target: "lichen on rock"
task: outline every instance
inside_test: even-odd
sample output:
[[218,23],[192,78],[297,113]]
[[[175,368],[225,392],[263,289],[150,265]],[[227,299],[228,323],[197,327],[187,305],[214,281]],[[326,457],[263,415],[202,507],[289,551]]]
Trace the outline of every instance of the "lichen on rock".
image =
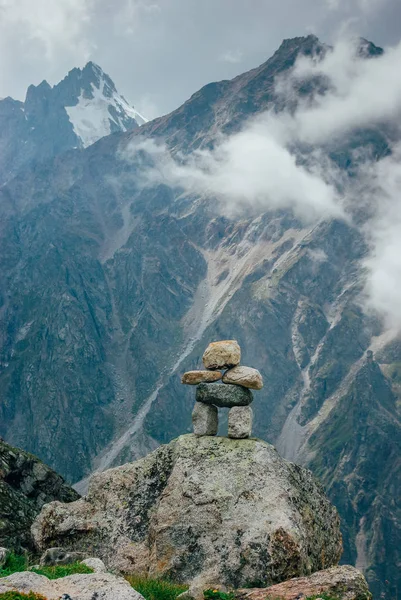
[[53,544],[75,551],[88,551],[102,559],[108,567],[122,571],[167,577],[179,582],[195,584],[205,582],[237,587],[244,586],[266,586],[335,565],[340,558],[342,546],[337,512],[327,499],[322,488],[309,471],[283,460],[270,444],[256,439],[236,440],[220,437],[200,437],[191,434],[182,436],[140,460],[93,476],[86,499],[70,504],[56,502],[46,505],[32,527],[33,536],[40,550]]

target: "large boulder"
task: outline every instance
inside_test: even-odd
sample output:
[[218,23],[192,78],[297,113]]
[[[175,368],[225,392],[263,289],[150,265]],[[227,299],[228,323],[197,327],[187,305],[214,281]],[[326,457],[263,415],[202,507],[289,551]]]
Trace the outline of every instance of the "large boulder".
[[360,571],[351,566],[346,565],[332,568],[317,572],[308,577],[297,578],[266,588],[235,590],[235,596],[237,600],[266,600],[266,598],[271,598],[275,600],[297,600],[301,598],[316,597],[323,595],[342,600],[371,600],[371,595],[366,580]]
[[39,550],[51,546],[60,546],[76,551],[86,551],[101,558],[111,568],[129,572],[142,572],[154,576],[170,577],[178,582],[202,582],[209,588],[213,583],[236,587],[247,586],[266,586],[336,565],[341,555],[342,545],[337,512],[327,499],[322,488],[309,471],[283,460],[270,444],[257,439],[236,440],[220,437],[200,437],[190,434],[179,437],[139,461],[96,474],[91,479],[87,497],[71,504],[55,502],[46,505],[33,524],[32,532]]
[[12,447],[0,438],[0,544],[15,550],[33,547],[30,529],[32,522],[44,504],[54,500],[59,500],[66,502],[77,500],[79,496],[60,476],[34,456],[20,449]]
[[0,579],[0,594],[13,591],[27,594],[31,591],[42,596],[48,600],[59,600],[63,598],[73,600],[144,600],[142,595],[135,591],[125,579],[108,573],[100,573],[71,575],[50,581],[47,577],[31,572],[20,572]]

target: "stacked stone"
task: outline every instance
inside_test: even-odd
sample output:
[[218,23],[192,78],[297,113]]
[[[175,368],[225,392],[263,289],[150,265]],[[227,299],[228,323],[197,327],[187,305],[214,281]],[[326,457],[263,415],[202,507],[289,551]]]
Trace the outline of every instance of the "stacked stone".
[[195,407],[192,414],[192,421],[195,435],[217,435],[218,427],[218,407],[224,407],[229,408],[228,428],[228,437],[238,439],[250,438],[252,430],[253,412],[250,405],[254,399],[251,390],[260,390],[263,386],[262,376],[258,370],[250,367],[240,366],[241,350],[237,340],[227,340],[210,343],[203,355],[203,363],[206,369],[186,372],[181,378],[182,384],[197,385]]

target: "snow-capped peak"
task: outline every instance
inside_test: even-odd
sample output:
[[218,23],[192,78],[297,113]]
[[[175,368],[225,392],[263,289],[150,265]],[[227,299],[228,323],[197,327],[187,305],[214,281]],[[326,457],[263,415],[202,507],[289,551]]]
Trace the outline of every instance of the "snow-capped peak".
[[69,78],[77,93],[74,98],[65,104],[65,108],[76,135],[80,138],[83,147],[89,146],[102,137],[118,131],[126,131],[141,125],[148,121],[134,107],[130,106],[124,97],[118,93],[112,80],[99,66],[90,61],[83,70],[73,69],[64,81],[59,84],[65,87]]

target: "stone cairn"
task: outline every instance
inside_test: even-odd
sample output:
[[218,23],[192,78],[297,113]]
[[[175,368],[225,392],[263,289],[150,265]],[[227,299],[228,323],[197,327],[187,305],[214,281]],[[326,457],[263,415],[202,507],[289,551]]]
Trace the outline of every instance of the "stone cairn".
[[224,407],[229,408],[228,428],[228,437],[238,439],[250,438],[252,430],[253,412],[250,405],[254,399],[251,390],[260,390],[263,386],[263,380],[259,371],[250,367],[240,366],[241,350],[237,340],[226,340],[210,343],[203,355],[203,363],[206,369],[186,372],[182,377],[181,382],[188,385],[196,385],[196,403],[192,415],[194,434],[201,436],[213,436],[217,434],[218,428],[218,407]]

